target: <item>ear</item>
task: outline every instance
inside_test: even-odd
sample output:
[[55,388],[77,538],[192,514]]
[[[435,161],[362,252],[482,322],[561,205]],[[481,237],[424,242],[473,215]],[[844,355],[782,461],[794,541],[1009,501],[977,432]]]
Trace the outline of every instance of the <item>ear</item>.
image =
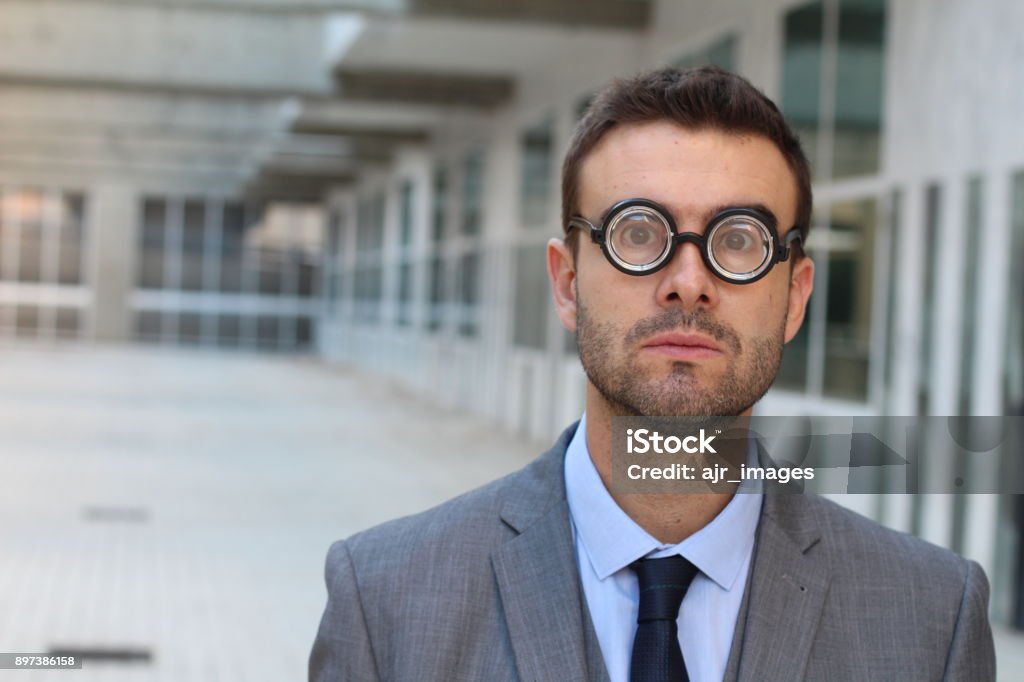
[[553,238],[547,243],[547,266],[556,312],[564,327],[571,332],[576,332],[576,288],[575,283],[576,277],[575,262],[570,248],[563,239]]
[[785,342],[788,343],[798,332],[805,318],[806,306],[813,289],[814,275],[814,264],[809,256],[796,257],[790,274],[788,306],[785,334]]

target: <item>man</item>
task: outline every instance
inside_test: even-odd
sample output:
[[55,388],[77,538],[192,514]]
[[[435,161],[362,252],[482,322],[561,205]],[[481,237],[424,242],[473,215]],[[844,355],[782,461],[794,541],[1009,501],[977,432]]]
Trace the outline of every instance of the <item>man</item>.
[[813,283],[813,264],[799,247],[810,225],[811,195],[807,160],[774,105],[743,79],[714,67],[687,71],[659,70],[614,83],[599,95],[575,133],[563,169],[563,221],[567,238],[549,242],[547,260],[556,308],[565,327],[576,332],[587,383],[585,417],[565,431],[553,448],[523,470],[422,514],[388,523],[333,545],[326,570],[329,599],[310,660],[310,680],[331,680],[694,680],[994,680],[994,652],[987,618],[988,584],[980,566],[905,534],[896,533],[816,496],[751,494],[623,494],[610,483],[613,416],[748,415],[775,379],[783,346],[799,331]]

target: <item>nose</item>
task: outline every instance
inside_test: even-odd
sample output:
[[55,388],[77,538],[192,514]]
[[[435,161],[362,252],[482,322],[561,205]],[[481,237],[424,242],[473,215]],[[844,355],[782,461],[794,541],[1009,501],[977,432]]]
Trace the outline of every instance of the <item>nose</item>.
[[682,305],[685,310],[690,311],[700,308],[712,308],[718,305],[720,280],[712,273],[705,263],[699,247],[691,242],[685,241],[678,245],[669,263],[659,272],[654,274],[660,278],[656,294],[659,305],[666,307]]

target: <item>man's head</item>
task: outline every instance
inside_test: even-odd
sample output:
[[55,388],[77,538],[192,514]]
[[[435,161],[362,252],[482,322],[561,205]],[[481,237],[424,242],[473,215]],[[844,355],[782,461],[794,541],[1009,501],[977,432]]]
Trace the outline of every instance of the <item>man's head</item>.
[[805,243],[811,220],[812,196],[809,164],[798,140],[773,102],[741,77],[715,66],[708,66],[692,69],[665,68],[649,71],[628,79],[614,81],[597,95],[576,128],[563,164],[561,220],[569,242],[578,238],[568,230],[570,217],[578,212],[580,169],[584,160],[609,131],[617,126],[663,121],[670,121],[690,130],[710,129],[763,136],[772,142],[784,156],[797,185],[796,224],[800,226]]
[[725,209],[743,209],[766,215],[780,239],[796,226],[806,237],[811,211],[810,179],[805,155],[775,106],[744,79],[714,67],[691,70],[663,69],[611,84],[597,97],[575,133],[563,168],[563,223],[568,237],[548,243],[548,264],[558,312],[564,325],[577,333],[581,359],[591,385],[587,400],[601,400],[612,413],[654,415],[725,415],[747,413],[773,382],[781,360],[782,345],[798,332],[812,285],[813,265],[799,250],[755,281],[741,285],[713,275],[697,244],[683,241],[663,268],[646,275],[630,274],[612,265],[585,229],[569,228],[577,216],[599,227],[612,206],[627,199],[645,199],[665,208],[678,231],[704,236],[711,218]]

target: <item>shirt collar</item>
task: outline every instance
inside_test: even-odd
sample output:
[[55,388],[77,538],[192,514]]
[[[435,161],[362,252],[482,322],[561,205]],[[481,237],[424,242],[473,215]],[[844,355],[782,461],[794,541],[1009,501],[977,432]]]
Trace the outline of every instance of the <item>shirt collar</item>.
[[[763,496],[748,480],[741,484],[741,490],[757,490],[735,495],[721,512],[706,526],[676,545],[661,544],[634,521],[619,507],[605,487],[592,461],[586,442],[586,416],[585,412],[567,449],[564,463],[567,500],[572,521],[597,577],[602,581],[637,560],[649,555],[660,557],[678,554],[686,558],[723,589],[730,590],[752,549]],[[756,462],[756,449],[752,440],[748,462]]]

